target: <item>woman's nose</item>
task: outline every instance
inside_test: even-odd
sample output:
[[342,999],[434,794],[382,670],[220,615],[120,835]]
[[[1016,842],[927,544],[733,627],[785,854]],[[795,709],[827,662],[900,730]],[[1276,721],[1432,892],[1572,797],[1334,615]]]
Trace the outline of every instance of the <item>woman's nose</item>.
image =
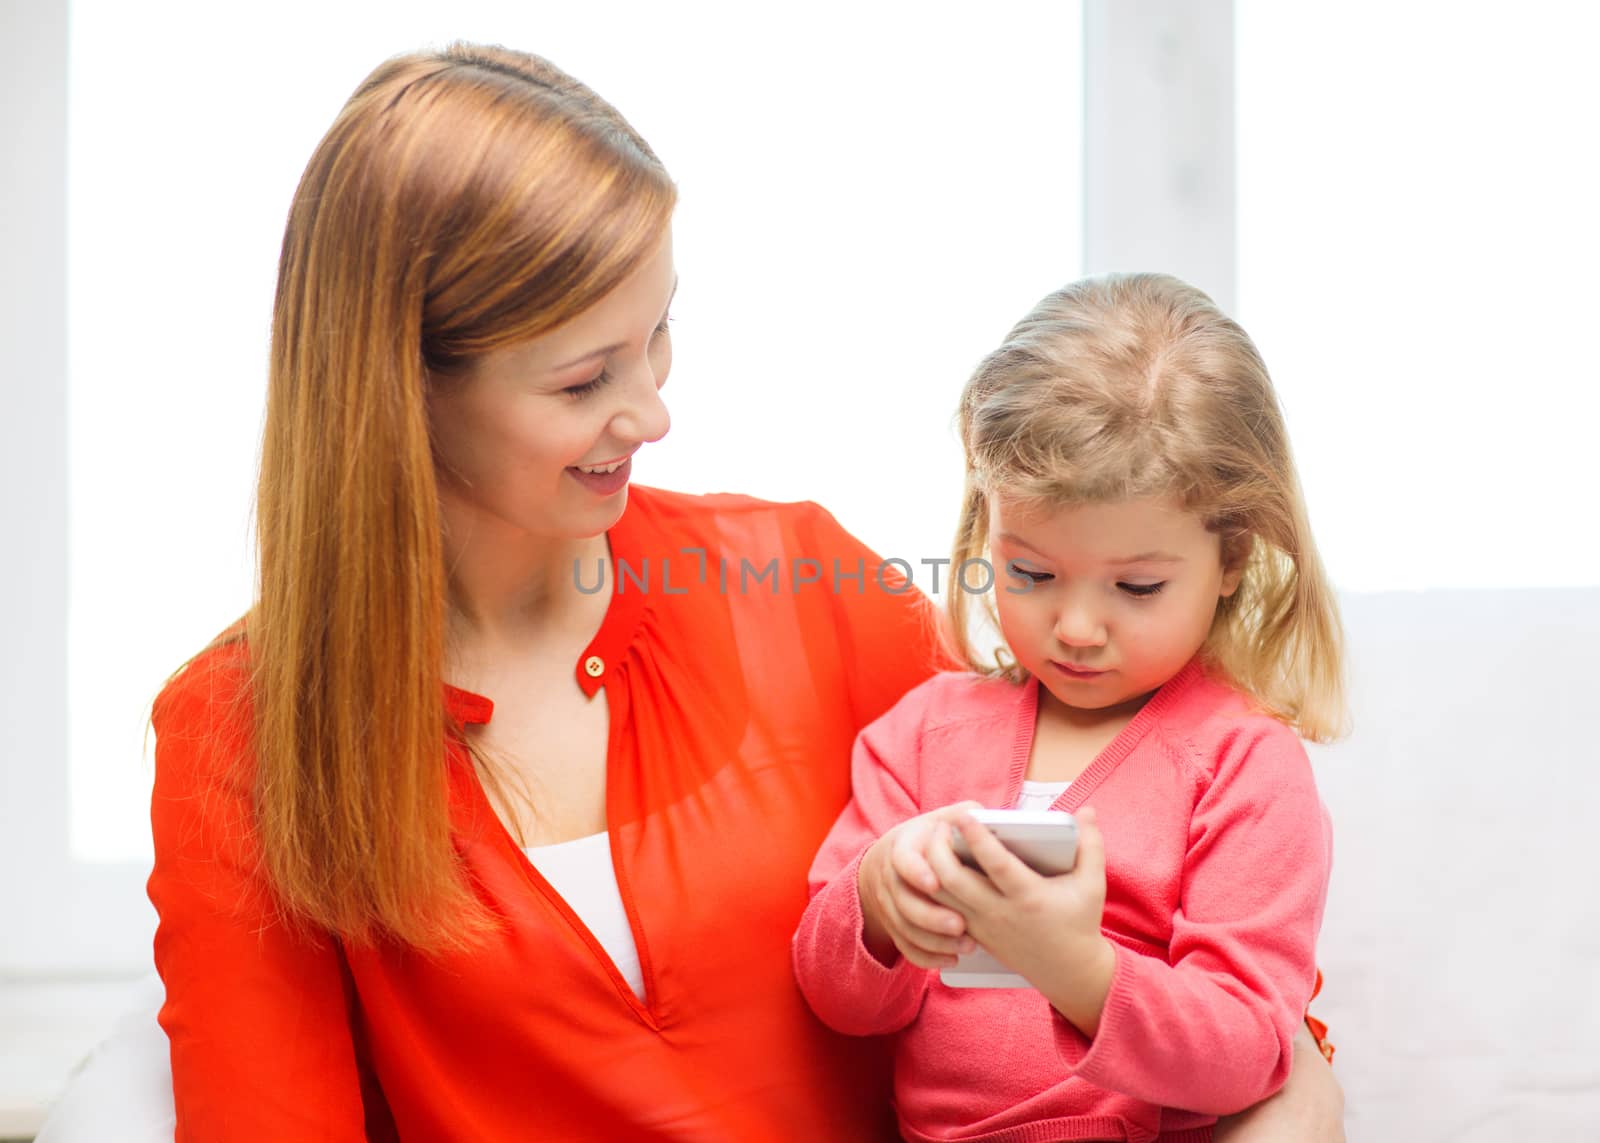
[[614,427],[615,433],[622,438],[648,443],[660,440],[670,429],[670,415],[660,393],[661,384],[666,379],[647,367],[640,371],[639,377],[631,383],[628,404],[618,415]]

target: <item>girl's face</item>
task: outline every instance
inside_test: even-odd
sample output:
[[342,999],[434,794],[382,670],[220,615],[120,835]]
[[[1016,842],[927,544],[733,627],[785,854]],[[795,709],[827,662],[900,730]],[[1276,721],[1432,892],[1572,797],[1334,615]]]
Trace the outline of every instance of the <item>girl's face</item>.
[[645,443],[661,439],[671,424],[660,394],[672,362],[666,315],[677,284],[670,235],[638,270],[588,310],[558,328],[529,341],[488,353],[474,364],[467,376],[435,382],[428,400],[440,489],[447,517],[459,526],[492,520],[531,535],[567,540],[598,535],[613,525],[625,509],[632,455]]
[[1241,569],[1223,567],[1221,537],[1206,530],[1199,516],[1168,499],[1143,499],[1067,507],[1044,513],[1027,513],[995,496],[989,497],[990,545],[996,568],[996,598],[1002,634],[1021,667],[1038,677],[1050,696],[1073,709],[1122,715],[1178,673],[1204,644],[1219,600],[1237,590]]

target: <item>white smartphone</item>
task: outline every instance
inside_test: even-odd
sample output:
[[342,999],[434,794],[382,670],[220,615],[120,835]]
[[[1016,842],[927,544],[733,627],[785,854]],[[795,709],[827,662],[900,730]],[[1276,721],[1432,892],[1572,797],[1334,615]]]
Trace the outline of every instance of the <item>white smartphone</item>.
[[[1054,810],[1040,811],[979,809],[971,811],[972,818],[990,829],[1002,844],[1037,872],[1051,876],[1069,872],[1075,864],[1077,845],[1077,826],[1072,814]],[[961,957],[955,966],[940,970],[941,981],[949,987],[987,988],[1032,988],[1029,983],[981,947]],[[961,834],[952,831],[952,848],[964,863],[977,868]]]
[[[1075,863],[1077,844],[1077,828],[1075,820],[1070,813],[1054,810],[979,809],[969,811],[974,820],[987,827],[1006,848],[1037,872],[1047,876],[1070,872]],[[959,831],[952,830],[952,845],[956,855],[966,864],[977,869],[977,863],[967,850],[964,837]]]

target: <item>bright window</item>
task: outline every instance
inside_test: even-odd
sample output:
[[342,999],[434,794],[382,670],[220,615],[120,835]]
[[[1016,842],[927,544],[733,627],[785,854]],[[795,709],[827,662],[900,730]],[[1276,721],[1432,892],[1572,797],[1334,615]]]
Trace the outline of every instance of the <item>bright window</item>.
[[293,188],[312,147],[354,85],[385,55],[455,37],[496,41],[544,53],[618,105],[659,152],[681,186],[671,435],[636,463],[642,483],[819,500],[882,553],[916,561],[945,554],[957,504],[961,468],[950,421],[967,370],[1042,293],[1077,276],[1081,262],[1081,9],[1076,3],[1007,5],[959,20],[934,20],[915,4],[731,6],[713,14],[676,5],[370,4],[285,3],[243,6],[81,0],[71,6],[69,105],[70,572],[69,693],[72,852],[87,860],[147,859],[150,762],[140,754],[148,705],[167,674],[248,606],[251,594],[251,496],[262,410],[269,320],[278,244]]
[[1600,260],[1600,168],[1592,159],[1600,76],[1592,65],[1600,10],[1548,0],[1521,5],[1359,2],[1330,7],[1242,0],[1237,4],[1239,317],[1261,346],[1285,402],[1317,533],[1338,587],[1353,590],[1600,586],[1600,530],[1595,527],[1594,427],[1600,416],[1600,377],[1591,337],[1600,298],[1594,267]]

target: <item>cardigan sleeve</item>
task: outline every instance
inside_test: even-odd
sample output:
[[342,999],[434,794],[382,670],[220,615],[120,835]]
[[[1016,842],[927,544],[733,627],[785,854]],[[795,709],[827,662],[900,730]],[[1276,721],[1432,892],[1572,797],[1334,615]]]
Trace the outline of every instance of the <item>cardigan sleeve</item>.
[[245,668],[226,650],[205,653],[169,684],[155,704],[156,768],[152,815],[155,861],[147,889],[160,919],[154,942],[155,961],[167,993],[159,1019],[169,1038],[177,1120],[175,1142],[286,1139],[338,1143],[368,1139],[341,954],[328,940],[294,935],[278,920],[258,875],[247,759],[250,715],[241,697],[246,685]]
[[1303,748],[1292,731],[1272,719],[1253,719],[1223,737],[1212,779],[1201,792],[1191,818],[1180,898],[1166,961],[1118,946],[1112,983],[1095,1039],[1090,1043],[1058,1013],[1054,1021],[1057,1045],[1075,1075],[1102,1087],[1157,1104],[1215,1115],[1238,1113],[1274,1093],[1286,1081],[1292,1061],[1292,1037],[1308,1003],[1315,976],[1314,952],[1326,897],[1331,861],[1331,829]]
[[809,874],[810,901],[792,942],[795,971],[801,990],[819,1019],[837,1031],[857,1035],[885,1034],[905,1028],[917,1016],[934,974],[896,955],[891,965],[880,962],[864,945],[864,924],[858,887],[859,863],[870,844],[895,825],[919,813],[916,776],[925,694],[930,688],[924,684],[858,735],[852,757],[852,797],[818,852]]

